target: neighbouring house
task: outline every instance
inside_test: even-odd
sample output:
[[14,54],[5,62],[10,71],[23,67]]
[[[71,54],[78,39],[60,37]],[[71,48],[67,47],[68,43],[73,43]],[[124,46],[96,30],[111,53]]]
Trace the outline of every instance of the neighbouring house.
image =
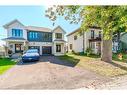
[[[98,27],[92,26],[94,27],[89,27],[89,31],[81,31],[81,29],[79,28],[72,32],[67,35],[68,48],[68,52],[72,52],[73,51],[78,53],[79,52],[83,52],[83,51],[85,52],[87,48],[91,48],[93,53],[96,54],[100,54],[101,52],[101,45],[102,33],[101,33],[102,31],[100,27]],[[120,50],[127,50],[127,33],[122,33],[121,35],[120,33],[120,38],[117,34],[113,35],[112,46],[112,50],[115,54],[116,53]]]
[[94,54],[100,53],[101,51],[101,31],[102,31],[100,27],[98,27],[92,26],[94,27],[90,27],[89,31],[85,32],[83,30],[82,32],[80,28],[75,30],[75,31],[72,32],[67,35],[68,47],[68,52],[74,51],[75,52],[83,52],[83,51],[85,52],[87,48],[91,48]]
[[120,39],[122,50],[127,51],[127,32],[123,32],[125,33],[122,33]]
[[65,42],[64,38],[66,32],[59,26],[54,29],[45,28],[45,27],[28,26],[23,25],[20,21],[16,20],[14,20],[8,23],[3,26],[6,30],[7,34],[7,38],[3,39],[6,43],[6,45],[9,49],[10,50],[14,53],[19,53],[31,48],[38,49],[41,56],[42,55],[48,55],[52,54],[57,56],[62,55],[64,55],[66,50],[65,49],[66,40]]
[[123,32],[118,35],[119,34],[115,34],[113,37],[113,44],[114,42],[113,47],[113,52],[115,52],[115,53],[120,50],[127,51],[127,32]]

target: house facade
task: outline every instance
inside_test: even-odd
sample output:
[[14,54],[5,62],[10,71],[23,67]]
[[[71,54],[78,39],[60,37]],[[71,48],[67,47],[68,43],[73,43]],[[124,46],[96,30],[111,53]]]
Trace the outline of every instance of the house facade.
[[113,51],[116,52],[120,50],[125,51],[127,51],[127,32],[123,32],[119,34],[119,37],[118,34],[115,34],[113,38]]
[[85,32],[80,30],[81,29],[78,29],[72,32],[67,35],[68,48],[68,52],[73,52],[71,51],[78,52],[83,52],[83,51],[85,52],[87,48],[91,48],[93,53],[96,54],[101,53],[101,33],[102,29],[101,31],[100,27],[91,27],[90,26],[89,31]]
[[[102,32],[101,28],[97,27],[89,27],[89,31],[82,31],[79,29],[76,30],[72,32],[67,35],[67,39],[68,45],[67,44],[68,50],[68,52],[72,52],[73,51],[78,53],[79,52],[83,52],[83,51],[85,52],[87,48],[91,48],[94,55],[95,54],[100,54],[101,52],[101,43],[102,35],[101,31]],[[113,53],[117,53],[120,50],[127,51],[127,33],[126,32],[120,33],[120,36],[116,35],[118,34],[113,35],[112,44],[112,51]]]
[[64,37],[66,32],[59,26],[54,29],[45,28],[45,27],[28,26],[24,26],[21,22],[17,20],[14,20],[9,23],[7,23],[4,27],[6,30],[7,34],[7,38],[3,39],[6,43],[6,45],[9,49],[10,50],[14,53],[17,53],[22,52],[28,49],[35,48],[33,49],[38,49],[41,56],[42,55],[48,55],[52,54],[57,56],[62,55],[64,55],[65,51],[65,47],[66,41],[65,43]]

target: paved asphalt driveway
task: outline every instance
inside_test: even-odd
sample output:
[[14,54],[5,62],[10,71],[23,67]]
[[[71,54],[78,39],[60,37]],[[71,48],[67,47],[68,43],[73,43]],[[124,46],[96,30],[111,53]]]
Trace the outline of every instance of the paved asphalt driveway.
[[91,86],[102,84],[110,80],[109,78],[106,78],[102,76],[98,75],[93,72],[86,70],[83,69],[73,65],[67,62],[59,60],[57,57],[51,56],[42,56],[39,62],[28,63],[24,64],[19,64],[15,66],[8,71],[4,74],[0,76],[0,89],[73,89],[84,88],[93,87]]

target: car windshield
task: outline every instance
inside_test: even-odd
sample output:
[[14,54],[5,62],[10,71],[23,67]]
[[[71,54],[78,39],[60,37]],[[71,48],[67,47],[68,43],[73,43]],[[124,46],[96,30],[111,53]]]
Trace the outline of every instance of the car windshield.
[[34,49],[36,50],[29,50],[25,53],[38,53],[38,50]]

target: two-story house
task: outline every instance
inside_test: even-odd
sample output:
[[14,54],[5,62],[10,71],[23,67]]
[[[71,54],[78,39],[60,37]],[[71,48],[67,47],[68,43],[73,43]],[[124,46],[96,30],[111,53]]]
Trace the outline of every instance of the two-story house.
[[89,31],[85,32],[83,30],[82,32],[80,28],[72,32],[67,35],[68,48],[68,52],[72,51],[73,50],[75,52],[81,52],[86,51],[87,48],[91,48],[94,54],[101,53],[101,33],[102,29],[101,31],[100,27],[96,27],[94,26],[92,27],[91,28],[90,26]]
[[[72,32],[67,35],[68,49],[69,52],[73,50],[75,52],[83,52],[83,51],[85,52],[87,48],[91,48],[94,54],[98,54],[101,53],[101,45],[102,33],[101,33],[102,31],[100,27],[98,27],[92,26],[94,27],[89,27],[89,31],[81,31],[80,28],[79,28]],[[120,33],[119,37],[117,34],[115,34],[113,35],[112,42],[112,52],[115,53],[116,53],[120,50],[122,50],[127,51],[127,41],[126,43],[127,37],[127,33],[126,32]]]
[[6,41],[6,44],[9,49],[10,50],[14,53],[16,53],[23,52],[23,51],[28,49],[35,48],[39,50],[40,55],[47,55],[52,54],[57,56],[59,55],[63,55],[65,52],[65,43],[66,43],[64,39],[64,36],[66,32],[59,26],[54,29],[45,28],[45,27],[28,26],[24,26],[21,22],[17,20],[14,20],[10,22],[5,25],[4,26],[5,30],[6,29],[7,34],[7,38],[6,38],[2,40]]

